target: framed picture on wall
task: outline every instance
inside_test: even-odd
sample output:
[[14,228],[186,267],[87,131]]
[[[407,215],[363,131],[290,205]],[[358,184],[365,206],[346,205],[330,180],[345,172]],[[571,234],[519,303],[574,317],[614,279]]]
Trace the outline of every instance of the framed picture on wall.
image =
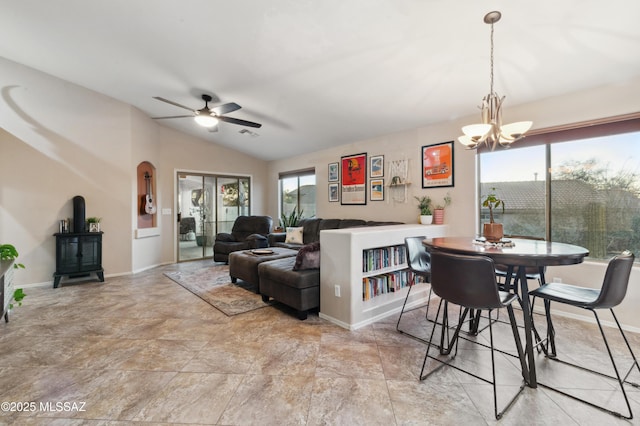
[[380,178],[384,176],[384,155],[380,155],[376,156],[370,156],[370,178]]
[[366,193],[367,161],[367,153],[360,153],[341,157],[341,171],[340,175],[341,181],[341,205],[367,205]]
[[333,163],[329,163],[328,168],[328,181],[331,182],[338,182],[339,180],[339,164],[340,163],[337,162]]
[[370,179],[370,201],[384,201],[384,179]]
[[328,194],[329,202],[338,202],[339,200],[339,187],[338,183],[330,183],[328,186]]
[[446,187],[450,187],[454,186],[454,141],[446,142],[422,147],[422,188]]

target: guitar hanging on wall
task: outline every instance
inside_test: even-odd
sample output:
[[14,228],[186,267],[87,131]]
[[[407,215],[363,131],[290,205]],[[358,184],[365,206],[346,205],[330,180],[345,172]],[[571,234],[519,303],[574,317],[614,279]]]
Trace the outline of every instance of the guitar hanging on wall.
[[156,207],[154,204],[152,192],[151,177],[148,172],[145,172],[144,178],[146,182],[146,195],[142,196],[141,214],[156,214]]

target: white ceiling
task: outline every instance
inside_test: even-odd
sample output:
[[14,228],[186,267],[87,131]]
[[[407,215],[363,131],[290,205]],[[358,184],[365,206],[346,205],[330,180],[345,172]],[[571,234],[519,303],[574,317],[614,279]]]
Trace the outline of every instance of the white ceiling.
[[640,75],[640,0],[547,0],[527,1],[433,0],[111,0],[105,1],[67,0],[0,0],[0,56],[10,59],[133,105],[152,117],[184,114],[189,112],[153,99],[156,95],[199,110],[203,105],[201,93],[213,95],[220,103],[235,102],[243,107],[228,116],[263,123],[256,138],[238,134],[242,127],[222,122],[220,131],[212,134],[189,118],[162,120],[162,124],[265,159],[301,154],[351,142],[475,114],[482,98],[489,90],[489,26],[483,23],[483,15],[492,10],[501,10],[503,17],[495,26],[495,91],[506,96],[505,109],[517,104],[622,81]]

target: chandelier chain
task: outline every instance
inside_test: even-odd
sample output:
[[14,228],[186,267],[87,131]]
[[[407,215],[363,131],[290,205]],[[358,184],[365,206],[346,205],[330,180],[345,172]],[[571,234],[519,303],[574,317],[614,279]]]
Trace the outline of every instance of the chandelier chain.
[[495,24],[491,23],[491,38],[490,47],[491,45],[490,52],[490,95],[493,95],[494,91],[493,86],[494,88],[494,25]]

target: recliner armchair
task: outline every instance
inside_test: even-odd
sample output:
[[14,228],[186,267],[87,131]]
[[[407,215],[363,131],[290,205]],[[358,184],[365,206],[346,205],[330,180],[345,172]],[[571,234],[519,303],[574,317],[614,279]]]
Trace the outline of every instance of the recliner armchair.
[[231,233],[217,233],[214,245],[214,261],[228,263],[230,253],[236,251],[268,247],[268,239],[267,237],[271,230],[273,222],[271,216],[239,216],[234,223]]
[[179,223],[180,235],[182,240],[187,239],[187,235],[190,231],[195,233],[196,229],[196,222],[194,217],[184,217],[180,219]]

